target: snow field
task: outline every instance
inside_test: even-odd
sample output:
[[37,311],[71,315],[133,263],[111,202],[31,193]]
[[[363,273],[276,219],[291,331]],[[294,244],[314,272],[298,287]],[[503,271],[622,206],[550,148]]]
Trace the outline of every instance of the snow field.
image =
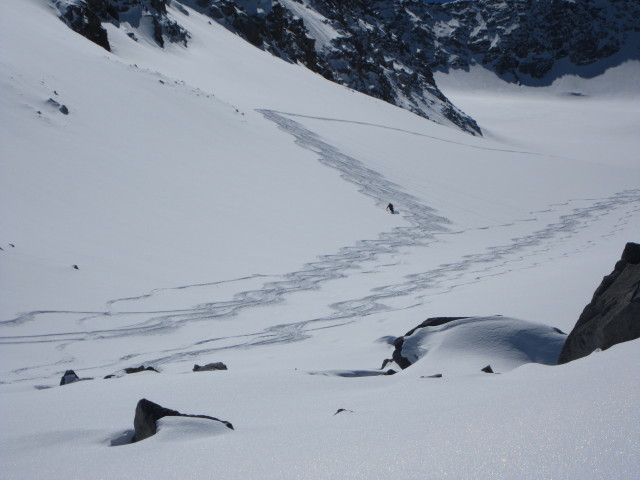
[[[463,79],[437,76],[451,100],[478,120],[487,136],[474,138],[322,80],[304,69],[270,57],[198,14],[169,10],[193,34],[189,48],[172,45],[161,51],[149,41],[132,42],[125,29],[108,28],[114,53],[108,53],[69,30],[43,0],[8,0],[2,4],[0,171],[0,409],[0,458],[5,478],[314,478],[636,479],[639,475],[638,342],[624,344],[565,366],[523,365],[518,350],[490,351],[481,323],[478,341],[442,335],[424,360],[394,376],[346,378],[338,374],[375,371],[394,349],[388,342],[432,316],[508,316],[569,331],[598,284],[639,230],[638,91],[613,92],[637,62],[587,82],[564,79],[591,97],[567,96],[553,88],[532,90],[497,87],[474,71]],[[163,421],[157,436],[129,446],[135,405],[142,397],[185,413],[210,415],[233,422],[236,431],[221,431],[204,422]],[[162,373],[147,372],[106,380],[102,377],[139,364],[155,365]],[[192,364],[224,360],[229,371],[191,373]],[[69,368],[94,380],[58,387],[59,377]],[[478,369],[504,359],[502,375],[486,375]],[[46,102],[50,97],[70,108],[66,117]],[[384,213],[391,200],[400,214]],[[444,372],[440,380],[419,377]]]

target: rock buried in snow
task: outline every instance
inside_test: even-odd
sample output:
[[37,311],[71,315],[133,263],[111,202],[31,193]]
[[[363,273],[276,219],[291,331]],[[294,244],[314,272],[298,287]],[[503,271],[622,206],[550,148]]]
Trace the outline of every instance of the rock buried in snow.
[[489,374],[495,373],[491,367],[492,366],[488,365],[487,366],[481,369],[481,371],[487,373],[491,373]]
[[345,409],[343,408],[339,408],[334,414],[334,416],[340,413],[344,412],[355,413],[351,410]]
[[134,367],[126,368],[124,370],[126,374],[129,374],[138,373],[144,371],[152,371],[158,373],[159,373],[156,369],[150,366],[146,367],[142,365],[138,367]]
[[234,429],[231,423],[214,417],[203,415],[194,415],[184,414],[177,411],[163,407],[146,399],[142,399],[137,403],[134,421],[134,426],[135,432],[132,439],[132,443],[140,441],[157,434],[157,421],[165,417],[178,417],[203,419],[207,419],[212,421],[219,422],[232,430]]
[[195,372],[204,371],[227,370],[227,366],[222,362],[217,362],[213,363],[210,363],[203,366],[201,366],[197,364],[195,364],[192,371]]

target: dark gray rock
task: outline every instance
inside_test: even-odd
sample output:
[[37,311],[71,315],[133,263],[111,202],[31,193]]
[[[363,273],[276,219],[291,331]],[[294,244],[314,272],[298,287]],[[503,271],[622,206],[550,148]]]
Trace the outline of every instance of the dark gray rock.
[[81,380],[73,370],[67,370],[62,377],[60,382],[60,386],[69,384]]
[[132,443],[140,441],[154,435],[157,431],[157,421],[162,418],[169,416],[175,416],[195,418],[203,418],[222,423],[228,428],[233,430],[233,425],[229,422],[205,415],[193,415],[183,414],[177,411],[163,407],[146,399],[142,399],[137,403],[134,421],[134,428],[135,432],[132,439]]
[[591,354],[596,349],[604,350],[616,344],[640,338],[640,244],[627,242],[621,258],[616,264],[612,273],[604,277],[600,285],[596,290],[590,303],[586,306],[573,329],[567,338],[560,355],[558,363],[563,364]]
[[490,365],[488,365],[480,370],[485,373],[491,373],[489,374],[495,373]]
[[203,366],[202,366],[195,364],[192,371],[194,372],[205,371],[227,370],[228,369],[226,365],[222,362],[213,362],[215,363],[210,363]]
[[126,374],[129,374],[138,373],[144,371],[152,371],[158,373],[159,373],[156,369],[150,366],[146,367],[142,365],[138,367],[134,367],[126,368],[124,370]]
[[94,0],[90,2],[78,2],[74,4],[59,2],[58,6],[61,14],[60,18],[74,31],[107,50],[110,51],[110,46],[107,32],[102,26],[101,20],[92,5],[98,2]]
[[[166,7],[169,0],[70,0],[63,2],[57,2],[56,5],[60,12],[60,17],[70,28],[93,42],[110,51],[110,46],[106,29],[103,27],[103,23],[110,23],[118,28],[124,20],[131,25],[141,25],[143,17],[149,19],[153,27],[153,38],[161,48],[165,46],[165,39],[172,43],[178,43],[186,46],[190,36],[188,32],[168,16]],[[134,34],[132,39],[137,40]]]

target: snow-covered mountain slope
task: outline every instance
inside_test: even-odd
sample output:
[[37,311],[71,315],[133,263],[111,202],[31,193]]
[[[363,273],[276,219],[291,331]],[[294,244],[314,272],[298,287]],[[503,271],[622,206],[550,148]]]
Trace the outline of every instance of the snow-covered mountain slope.
[[[0,346],[1,458],[4,478],[185,478],[392,478],[581,478],[637,478],[638,472],[638,341],[559,367],[525,365],[495,377],[465,369],[434,380],[411,368],[391,377],[345,378],[334,372],[372,373],[393,350],[389,342],[430,316],[500,314],[569,331],[599,282],[640,229],[640,165],[636,162],[639,91],[601,93],[615,71],[571,89],[590,96],[566,95],[552,89],[497,88],[472,71],[467,78],[442,77],[444,88],[475,114],[488,135],[479,139],[332,83],[302,67],[273,58],[187,6],[182,25],[192,34],[188,48],[170,43],[159,49],[150,32],[132,42],[124,29],[108,27],[111,53],[88,41],[57,20],[58,10],[42,0],[5,0],[0,7],[0,112]],[[129,446],[135,405],[142,397],[183,412],[213,416],[231,421],[236,430],[222,433],[200,423],[163,422],[157,436]],[[229,371],[192,373],[192,365],[224,360]],[[93,380],[57,387],[67,368]],[[123,375],[122,368],[152,364],[160,371]],[[438,358],[457,362],[454,350],[441,349]],[[384,212],[390,201],[398,214]],[[637,63],[619,67],[637,72]]]

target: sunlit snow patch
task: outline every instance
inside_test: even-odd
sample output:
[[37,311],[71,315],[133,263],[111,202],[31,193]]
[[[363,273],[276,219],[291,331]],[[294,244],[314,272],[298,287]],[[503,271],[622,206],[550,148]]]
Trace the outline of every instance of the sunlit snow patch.
[[157,434],[152,437],[154,440],[163,442],[168,441],[170,442],[196,440],[230,432],[230,430],[225,424],[205,418],[170,416],[161,418],[157,422],[158,430]]

